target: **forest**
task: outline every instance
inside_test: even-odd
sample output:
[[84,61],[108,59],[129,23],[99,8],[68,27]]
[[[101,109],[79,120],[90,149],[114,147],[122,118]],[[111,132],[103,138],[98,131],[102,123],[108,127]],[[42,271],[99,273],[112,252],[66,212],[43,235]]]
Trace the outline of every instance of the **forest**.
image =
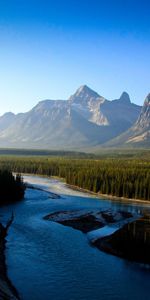
[[95,193],[104,194],[132,199],[150,200],[150,159],[105,159],[82,159],[74,158],[74,159],[62,157],[22,157],[8,156],[0,158],[0,170],[7,169],[16,173],[26,173],[52,176],[56,176],[65,179],[66,183],[72,185],[88,190]]
[[18,174],[14,176],[11,171],[8,170],[3,168],[4,169],[0,169],[0,206],[3,205],[5,205],[13,203],[13,202],[21,200],[24,196],[25,189],[25,185],[23,182],[23,180],[20,174]]

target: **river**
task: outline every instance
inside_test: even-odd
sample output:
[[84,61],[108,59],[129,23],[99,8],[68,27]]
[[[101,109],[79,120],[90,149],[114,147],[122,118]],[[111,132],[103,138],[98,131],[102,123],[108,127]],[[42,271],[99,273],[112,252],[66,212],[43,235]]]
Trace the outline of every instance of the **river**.
[[[46,190],[26,189],[25,199],[21,202],[0,209],[0,216],[4,223],[9,217],[13,209],[15,217],[7,238],[7,247],[6,254],[8,271],[8,275],[12,282],[19,292],[21,299],[28,300],[47,300],[51,299],[56,300],[112,300],[149,299],[150,289],[150,267],[128,261],[105,253],[90,245],[87,235],[79,231],[63,225],[49,221],[43,220],[44,216],[55,211],[81,209],[85,210],[112,209],[120,209],[128,211],[136,212],[147,205],[137,204],[129,202],[118,201],[103,199],[99,199],[89,194],[69,189],[64,183],[56,179],[51,179],[34,176],[24,176],[25,181]],[[51,199],[46,191],[50,191],[61,195],[61,198],[55,199]]]

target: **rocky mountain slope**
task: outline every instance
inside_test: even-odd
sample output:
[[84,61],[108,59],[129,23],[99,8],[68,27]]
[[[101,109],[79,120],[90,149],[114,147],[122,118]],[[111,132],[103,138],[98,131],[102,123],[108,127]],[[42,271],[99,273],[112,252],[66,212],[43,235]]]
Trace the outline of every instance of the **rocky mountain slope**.
[[132,126],[137,119],[141,109],[141,107],[132,103],[131,102],[128,94],[124,91],[119,99],[110,101],[101,96],[85,85],[79,88],[68,100],[45,100],[40,102],[28,112],[15,115],[11,113],[8,113],[0,117],[0,147],[31,148],[72,149],[78,149],[103,144],[117,136]]
[[104,146],[115,147],[144,147],[149,148],[150,146],[150,93],[149,93],[145,100],[139,116],[137,120],[133,125],[131,128],[130,128],[125,132],[116,138],[111,141],[110,141]]

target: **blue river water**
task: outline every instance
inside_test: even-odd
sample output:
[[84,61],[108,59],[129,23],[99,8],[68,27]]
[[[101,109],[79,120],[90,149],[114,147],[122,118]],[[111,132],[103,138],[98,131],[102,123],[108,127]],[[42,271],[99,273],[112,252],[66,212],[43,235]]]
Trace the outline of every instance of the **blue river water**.
[[120,209],[135,212],[146,206],[146,205],[96,198],[90,195],[71,190],[63,183],[55,179],[51,179],[31,176],[25,176],[25,180],[37,186],[61,195],[60,199],[51,199],[48,193],[40,190],[28,189],[26,191],[25,199],[21,202],[8,207],[4,207],[0,209],[0,216],[4,223],[9,217],[13,211],[15,217],[7,238],[7,248],[6,253],[8,270],[8,274],[13,284],[17,289],[21,298],[25,300],[47,300],[51,299],[56,300],[111,300],[149,299],[150,291],[150,270],[149,266],[134,263],[105,253],[90,245],[87,235],[79,231],[63,225],[49,221],[43,220],[43,216],[56,211],[80,209],[86,210],[105,209],[109,208],[115,210]]

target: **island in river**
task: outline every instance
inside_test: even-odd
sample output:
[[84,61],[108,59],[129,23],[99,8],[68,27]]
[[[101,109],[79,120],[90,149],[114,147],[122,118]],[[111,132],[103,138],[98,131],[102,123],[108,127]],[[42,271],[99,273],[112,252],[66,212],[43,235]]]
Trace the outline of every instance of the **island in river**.
[[125,221],[126,219],[133,218],[133,215],[129,212],[108,210],[100,211],[86,211],[78,210],[76,211],[61,211],[50,214],[44,217],[45,220],[47,220],[59,223],[66,226],[69,226],[75,229],[82,231],[83,233],[87,233],[91,231],[99,229],[109,224],[116,224]]

